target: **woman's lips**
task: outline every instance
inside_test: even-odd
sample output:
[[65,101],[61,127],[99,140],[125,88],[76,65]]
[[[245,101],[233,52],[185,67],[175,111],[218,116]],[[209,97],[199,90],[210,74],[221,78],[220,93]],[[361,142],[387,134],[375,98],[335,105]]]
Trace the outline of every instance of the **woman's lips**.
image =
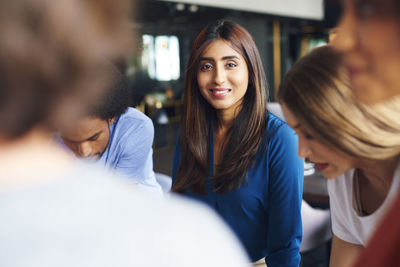
[[233,89],[219,88],[213,88],[209,90],[214,97],[218,98],[222,98],[228,95],[232,90]]
[[315,163],[315,166],[317,170],[321,172],[326,169],[329,165],[328,163]]
[[354,80],[356,76],[357,76],[362,72],[360,68],[355,67],[351,66],[347,66],[347,69],[349,77],[352,80]]

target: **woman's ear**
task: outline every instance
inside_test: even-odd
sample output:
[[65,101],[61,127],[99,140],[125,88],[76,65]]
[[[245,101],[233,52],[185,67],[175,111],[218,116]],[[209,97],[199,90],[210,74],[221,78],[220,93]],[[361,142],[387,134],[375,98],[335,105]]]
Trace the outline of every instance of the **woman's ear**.
[[114,121],[115,119],[115,117],[108,119],[108,122],[110,126]]

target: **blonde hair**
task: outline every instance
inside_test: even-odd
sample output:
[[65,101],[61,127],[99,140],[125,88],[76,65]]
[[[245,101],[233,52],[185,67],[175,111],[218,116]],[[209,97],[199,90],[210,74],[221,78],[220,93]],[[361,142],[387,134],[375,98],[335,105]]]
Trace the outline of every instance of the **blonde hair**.
[[360,103],[353,97],[346,71],[342,65],[342,55],[328,46],[324,46],[315,49],[295,63],[285,76],[278,93],[279,101],[287,106],[296,117],[302,126],[317,140],[329,147],[352,157],[372,159],[387,159],[400,153],[400,97],[396,97],[382,103],[370,105]]

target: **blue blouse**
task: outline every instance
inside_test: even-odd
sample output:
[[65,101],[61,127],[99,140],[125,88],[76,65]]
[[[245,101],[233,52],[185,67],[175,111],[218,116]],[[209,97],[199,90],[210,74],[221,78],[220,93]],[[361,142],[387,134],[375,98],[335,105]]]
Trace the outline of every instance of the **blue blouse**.
[[[303,179],[303,162],[297,155],[297,137],[294,131],[289,128],[285,122],[270,112],[265,134],[253,167],[248,171],[248,181],[239,188],[224,194],[213,193],[211,183],[206,188],[206,195],[186,191],[185,195],[208,204],[219,213],[236,234],[244,246],[253,262],[265,257],[268,267],[283,266],[299,266],[300,260],[299,250],[302,237],[301,210]],[[173,182],[176,175],[181,157],[179,143],[175,147],[173,166]],[[209,167],[209,174],[213,174],[213,164],[214,146],[212,137]],[[265,142],[268,142],[265,150]]]

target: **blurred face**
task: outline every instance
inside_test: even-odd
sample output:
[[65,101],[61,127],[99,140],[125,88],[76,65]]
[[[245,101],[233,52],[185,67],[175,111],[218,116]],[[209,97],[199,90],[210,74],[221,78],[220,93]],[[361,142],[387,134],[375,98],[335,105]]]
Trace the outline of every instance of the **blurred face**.
[[322,144],[313,138],[307,131],[299,122],[289,109],[284,105],[282,105],[282,109],[285,116],[287,122],[290,127],[294,129],[298,137],[298,155],[302,158],[306,158],[310,161],[314,163],[316,168],[320,171],[325,178],[335,178],[340,175],[344,173],[350,169],[354,167],[353,159],[345,155],[339,153],[333,150]]
[[108,147],[110,135],[109,126],[113,121],[113,119],[109,120],[105,120],[95,117],[87,117],[80,120],[72,127],[68,129],[62,129],[59,131],[61,137],[63,141],[73,152],[77,157],[82,158],[93,160],[99,159],[104,152]]
[[338,33],[332,44],[339,50],[345,53],[345,65],[347,68],[355,95],[362,101],[368,103],[378,102],[389,98],[400,93],[400,19],[394,7],[396,0],[342,0],[344,7],[344,13],[338,27]]
[[237,107],[241,105],[244,96],[247,90],[249,75],[246,62],[242,55],[233,49],[228,42],[218,39],[208,46],[200,57],[200,62],[198,72],[198,85],[201,93],[206,100],[217,110],[234,114]]

